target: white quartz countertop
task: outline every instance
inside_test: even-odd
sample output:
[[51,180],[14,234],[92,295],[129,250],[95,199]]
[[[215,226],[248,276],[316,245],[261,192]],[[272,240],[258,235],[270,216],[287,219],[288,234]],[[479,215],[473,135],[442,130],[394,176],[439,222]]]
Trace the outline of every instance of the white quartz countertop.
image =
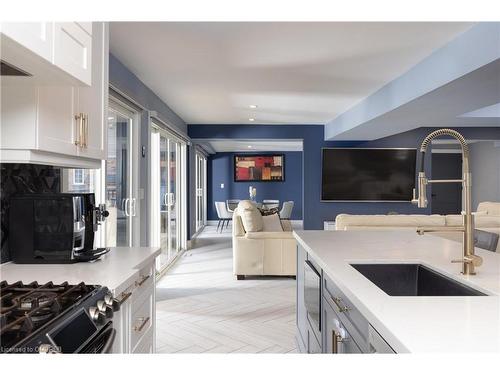
[[160,251],[159,247],[115,247],[100,259],[94,262],[85,262],[70,264],[15,264],[11,262],[0,265],[0,280],[5,280],[10,283],[20,281],[27,283],[34,281],[41,283],[52,281],[55,283],[61,283],[66,281],[71,284],[82,282],[105,286],[115,294],[121,293],[127,287],[140,276],[139,273],[140,269],[149,264],[159,255]]
[[[460,243],[430,235],[420,236],[413,232],[405,231],[295,231],[294,236],[324,271],[339,287],[354,305],[397,352],[489,352],[500,353],[500,254],[477,249],[475,253],[483,257],[484,263],[476,269],[477,275],[465,276],[461,274],[461,264],[452,264],[451,259],[461,259],[462,248]],[[488,296],[456,297],[409,297],[389,296],[352,267],[350,263],[420,263],[445,275],[481,291]]]

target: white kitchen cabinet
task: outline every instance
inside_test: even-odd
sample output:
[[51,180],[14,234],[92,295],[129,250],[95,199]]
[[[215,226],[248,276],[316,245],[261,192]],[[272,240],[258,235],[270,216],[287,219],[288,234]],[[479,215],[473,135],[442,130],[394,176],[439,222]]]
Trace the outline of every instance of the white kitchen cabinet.
[[29,50],[42,57],[49,62],[52,62],[53,44],[54,40],[53,27],[53,23],[47,22],[3,22],[0,27],[0,31],[7,36]]
[[53,151],[62,154],[73,156],[77,156],[77,147],[74,142],[77,138],[77,131],[74,116],[77,110],[76,89],[70,86],[42,86],[37,88],[37,119],[35,126],[35,130],[38,136],[38,140],[37,149],[42,150]]
[[139,276],[129,285],[125,287],[124,291],[114,297],[119,301],[123,301],[118,312],[116,312],[113,318],[113,325],[116,331],[116,335],[113,350],[114,353],[153,353],[155,350],[155,318],[156,314],[155,307],[155,264],[152,262],[139,271]]
[[[86,22],[28,22],[22,23],[9,22],[0,24],[0,31],[2,35],[2,60],[31,74],[31,79],[24,81],[33,83],[46,82],[56,84],[70,82],[87,85],[91,85],[92,67],[92,36],[93,30],[92,23]],[[48,74],[49,82],[45,79]],[[12,77],[8,77],[9,82]]]
[[93,51],[91,68],[93,72],[90,87],[78,87],[78,108],[76,113],[82,113],[87,116],[86,131],[86,147],[82,147],[78,148],[78,155],[82,157],[94,159],[106,159],[107,131],[107,114],[108,98],[109,46],[109,29],[107,23],[95,23],[91,29],[94,30],[92,41]]
[[53,64],[88,85],[91,85],[92,75],[92,36],[87,33],[77,22],[65,22],[63,23],[54,23],[54,37]]
[[100,168],[100,161],[105,158],[107,141],[106,134],[106,117],[108,98],[108,73],[109,35],[107,23],[95,23],[92,27],[92,36],[75,24],[79,31],[94,40],[89,44],[94,44],[91,63],[88,67],[88,72],[92,71],[90,86],[84,86],[69,84],[55,84],[29,85],[11,78],[6,83],[2,83],[0,145],[0,162],[34,163],[79,168]]

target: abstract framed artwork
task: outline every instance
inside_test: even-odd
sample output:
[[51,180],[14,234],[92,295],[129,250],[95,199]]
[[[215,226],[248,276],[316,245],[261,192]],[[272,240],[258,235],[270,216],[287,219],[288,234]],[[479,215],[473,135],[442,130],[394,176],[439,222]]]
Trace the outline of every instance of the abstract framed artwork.
[[234,156],[234,182],[279,182],[284,181],[284,155],[282,154],[261,155],[257,154],[243,154]]

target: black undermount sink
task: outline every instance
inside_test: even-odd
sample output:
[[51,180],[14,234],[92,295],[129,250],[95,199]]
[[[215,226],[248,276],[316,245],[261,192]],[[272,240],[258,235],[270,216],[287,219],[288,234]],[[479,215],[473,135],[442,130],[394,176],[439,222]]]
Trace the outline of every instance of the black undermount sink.
[[350,265],[390,296],[484,296],[487,295],[428,268],[420,264],[391,264],[384,263],[380,264],[352,264]]

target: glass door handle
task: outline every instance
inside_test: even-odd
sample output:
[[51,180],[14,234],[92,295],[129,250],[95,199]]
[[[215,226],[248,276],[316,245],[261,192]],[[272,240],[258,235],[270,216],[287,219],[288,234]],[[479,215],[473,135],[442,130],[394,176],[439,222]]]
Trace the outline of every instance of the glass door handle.
[[130,198],[126,198],[124,202],[124,206],[125,216],[129,217],[130,215],[129,211],[128,210],[129,206]]
[[168,193],[165,193],[163,199],[164,205],[167,206],[168,206],[167,197]]

